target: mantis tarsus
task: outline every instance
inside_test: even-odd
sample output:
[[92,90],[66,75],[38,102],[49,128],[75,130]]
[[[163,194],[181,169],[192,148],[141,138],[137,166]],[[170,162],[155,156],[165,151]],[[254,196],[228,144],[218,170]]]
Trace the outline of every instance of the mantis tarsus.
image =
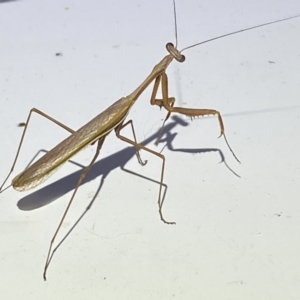
[[[185,115],[192,118],[194,117],[210,115],[217,115],[221,132],[220,136],[223,136],[227,145],[238,162],[238,160],[230,146],[225,135],[224,127],[221,115],[219,111],[212,109],[199,109],[175,107],[175,98],[168,96],[168,79],[165,71],[174,58],[179,62],[183,62],[185,58],[181,53],[185,50],[218,39],[245,31],[290,19],[298,17],[300,15],[263,24],[227,34],[204,41],[185,48],[180,51],[177,50],[177,30],[175,8],[175,1],[174,6],[176,41],[175,46],[169,42],[166,46],[168,53],[153,69],[147,78],[129,95],[120,99],[81,128],[75,131],[35,108],[31,109],[25,123],[20,123],[19,126],[24,127],[24,129],[18,149],[13,164],[9,173],[0,188],[0,192],[14,169],[25,135],[32,113],[36,113],[52,121],[71,133],[71,135],[22,172],[12,180],[12,186],[17,190],[24,191],[35,187],[44,181],[62,164],[68,160],[86,146],[92,144],[97,143],[95,155],[88,166],[83,170],[65,211],[50,243],[43,276],[45,280],[48,267],[51,260],[52,248],[57,235],[66,216],[79,187],[99,155],[102,146],[107,135],[114,129],[118,138],[128,143],[136,148],[136,154],[138,161],[143,166],[147,162],[142,160],[139,153],[140,148],[161,158],[162,162],[158,200],[159,213],[162,221],[168,224],[175,224],[165,220],[162,213],[162,198],[161,200],[165,163],[165,158],[162,154],[152,150],[138,143],[136,137],[132,120],[124,122],[131,108],[135,102],[147,87],[154,81],[154,85],[150,101],[151,105],[155,105],[165,108],[168,112],[162,126],[158,141],[162,135],[162,131],[165,123],[173,112]],[[121,130],[129,124],[132,130],[134,139],[131,140],[121,135]],[[162,99],[157,99],[156,97],[159,86],[161,86],[162,92]]]

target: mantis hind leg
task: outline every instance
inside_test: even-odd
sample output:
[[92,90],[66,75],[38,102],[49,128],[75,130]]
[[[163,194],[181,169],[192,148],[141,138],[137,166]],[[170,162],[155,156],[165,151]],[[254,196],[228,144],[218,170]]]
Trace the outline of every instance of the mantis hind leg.
[[[232,149],[229,144],[225,134],[224,124],[220,112],[216,110],[212,109],[199,109],[178,107],[174,107],[175,99],[174,97],[169,97],[168,92],[168,78],[165,72],[156,78],[153,90],[150,101],[152,105],[156,105],[160,107],[164,107],[168,112],[166,117],[160,130],[160,133],[156,143],[157,145],[162,135],[165,123],[172,113],[177,113],[185,115],[191,118],[191,119],[196,117],[212,115],[216,115],[218,118],[220,129],[220,135],[219,137],[223,136],[228,147],[235,159],[240,163],[239,159],[237,157]],[[162,94],[162,99],[155,99],[158,90],[159,84],[161,84]]]
[[35,108],[32,108],[29,113],[27,119],[25,123],[23,122],[18,124],[19,127],[24,127],[23,133],[18,147],[17,152],[10,171],[4,181],[0,187],[0,194],[2,191],[3,187],[7,181],[13,171],[17,161],[21,148],[22,145],[24,140],[25,134],[27,130],[30,119],[31,119],[32,113],[35,113],[40,115],[53,122],[61,127],[66,130],[70,132],[71,134],[75,132],[75,131],[50,116],[39,110]]

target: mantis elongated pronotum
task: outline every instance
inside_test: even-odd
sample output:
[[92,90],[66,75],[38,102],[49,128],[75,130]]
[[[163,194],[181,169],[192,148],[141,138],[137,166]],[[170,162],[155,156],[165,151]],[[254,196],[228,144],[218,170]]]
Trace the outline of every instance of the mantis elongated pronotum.
[[[117,101],[81,128],[75,131],[35,108],[31,109],[25,123],[21,123],[24,129],[18,149],[13,164],[9,173],[0,188],[0,192],[13,171],[25,136],[32,113],[36,113],[52,121],[71,133],[71,135],[18,175],[12,181],[12,186],[19,191],[24,191],[35,187],[44,181],[61,165],[86,146],[97,142],[96,152],[89,165],[85,167],[76,185],[65,211],[50,243],[43,276],[46,281],[46,273],[51,259],[53,244],[71,205],[78,189],[86,175],[90,170],[97,158],[106,137],[111,131],[115,130],[116,136],[123,141],[128,143],[136,148],[136,154],[139,164],[144,165],[147,161],[142,160],[139,153],[141,149],[153,154],[162,159],[162,164],[158,200],[158,204],[160,219],[167,224],[175,224],[165,220],[162,211],[162,188],[164,176],[165,161],[165,157],[161,154],[138,143],[136,137],[132,120],[124,122],[131,108],[135,102],[147,87],[154,81],[154,85],[150,101],[150,105],[156,105],[167,110],[167,115],[163,123],[158,139],[160,139],[164,125],[172,113],[177,113],[185,115],[192,118],[201,116],[212,115],[217,115],[221,132],[219,136],[223,136],[228,147],[237,161],[238,160],[228,142],[225,134],[223,122],[220,112],[213,109],[202,109],[175,107],[175,98],[169,97],[168,90],[168,81],[166,70],[169,65],[174,59],[182,63],[186,58],[181,54],[185,50],[218,39],[245,31],[298,17],[299,15],[263,24],[220,36],[193,45],[177,51],[177,31],[175,1],[173,0],[174,7],[176,42],[175,46],[169,42],[166,46],[168,53],[153,69],[149,75],[131,94]],[[134,139],[132,140],[121,135],[121,130],[129,124],[132,130]],[[159,86],[161,86],[162,94],[162,99],[157,99],[156,97]]]

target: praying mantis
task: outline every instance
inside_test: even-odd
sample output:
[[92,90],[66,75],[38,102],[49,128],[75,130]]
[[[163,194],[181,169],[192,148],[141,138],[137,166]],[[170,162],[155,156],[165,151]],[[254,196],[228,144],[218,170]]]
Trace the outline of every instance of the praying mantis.
[[[163,122],[157,142],[158,143],[162,135],[165,123],[173,113],[182,114],[191,118],[196,117],[211,115],[217,116],[220,128],[220,136],[223,136],[226,144],[237,161],[239,161],[229,144],[226,136],[223,121],[219,111],[212,109],[200,109],[179,107],[175,106],[175,98],[169,96],[168,89],[168,78],[166,72],[169,65],[174,59],[181,63],[186,59],[181,53],[190,48],[195,47],[208,42],[245,31],[294,18],[299,16],[287,18],[237,31],[204,41],[185,48],[180,51],[177,48],[177,25],[176,18],[175,1],[173,0],[174,6],[175,25],[176,41],[175,46],[169,42],[166,46],[168,53],[153,69],[143,82],[129,95],[120,99],[114,103],[81,128],[75,131],[35,108],[31,109],[26,121],[22,126],[24,128],[20,143],[11,169],[0,188],[1,192],[5,184],[12,173],[16,164],[30,119],[33,113],[38,114],[57,124],[72,134],[18,175],[12,181],[13,188],[19,191],[23,191],[31,189],[37,186],[46,180],[57,168],[68,160],[85,147],[92,144],[96,144],[96,151],[94,156],[89,164],[83,171],[74,189],[73,193],[51,241],[48,252],[43,275],[45,280],[51,257],[52,249],[57,235],[72,203],[79,187],[99,155],[102,146],[108,134],[114,131],[119,139],[135,147],[138,161],[142,166],[148,162],[141,159],[139,151],[144,150],[158,157],[162,160],[162,164],[158,197],[158,205],[160,218],[164,223],[171,224],[176,224],[165,220],[162,211],[162,190],[165,166],[165,156],[153,150],[138,143],[137,140],[132,120],[126,121],[128,115],[130,110],[143,92],[154,82],[152,93],[150,100],[150,104],[166,109],[167,114]],[[133,133],[133,140],[121,135],[121,131],[127,126],[130,126]],[[162,99],[156,98],[159,87],[161,87],[162,93]]]

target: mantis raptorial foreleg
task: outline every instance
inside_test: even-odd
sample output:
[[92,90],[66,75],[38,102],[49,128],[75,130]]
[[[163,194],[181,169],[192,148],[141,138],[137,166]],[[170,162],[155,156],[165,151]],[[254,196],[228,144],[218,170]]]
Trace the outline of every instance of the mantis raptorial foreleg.
[[[239,159],[237,157],[232,149],[229,144],[226,137],[225,132],[223,121],[220,112],[216,110],[212,109],[199,109],[178,107],[174,107],[175,99],[174,97],[169,97],[168,92],[168,78],[166,73],[164,72],[156,78],[153,90],[150,101],[151,105],[156,105],[160,107],[164,107],[168,112],[162,125],[158,139],[156,143],[158,143],[161,137],[164,125],[172,113],[177,113],[185,115],[192,118],[197,117],[211,115],[217,115],[219,123],[220,129],[220,135],[219,137],[223,136],[228,147],[231,152],[237,161],[240,163]],[[156,96],[158,90],[159,84],[161,84],[162,94],[162,99],[157,99]]]

